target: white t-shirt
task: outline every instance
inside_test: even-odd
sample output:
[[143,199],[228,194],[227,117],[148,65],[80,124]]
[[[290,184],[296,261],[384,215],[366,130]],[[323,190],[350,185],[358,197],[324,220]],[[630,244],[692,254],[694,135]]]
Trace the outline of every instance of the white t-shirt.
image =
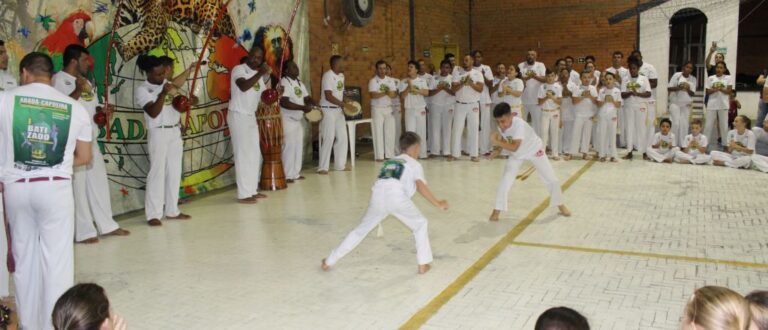
[[[368,88],[368,92],[387,93],[396,90],[397,88],[393,79],[387,76],[382,78],[375,76],[369,81]],[[388,96],[384,96],[379,98],[371,98],[371,107],[391,107],[392,103],[392,99]]]
[[[497,94],[504,92],[504,87],[510,88],[514,91],[523,92],[525,87],[523,81],[517,77],[512,80],[507,79],[501,82]],[[511,95],[505,95],[501,97],[501,101],[506,103],[512,106],[518,106],[522,105],[522,96],[518,97]]]
[[582,98],[578,103],[574,103],[574,111],[577,118],[589,118],[595,116],[595,104],[590,100],[582,96],[584,92],[588,92],[592,97],[599,97],[596,87],[592,85],[588,85],[584,86],[579,83],[578,85],[574,84],[570,84],[571,90],[570,90],[574,97]]
[[[616,115],[617,111],[617,107],[612,103],[617,101],[623,103],[621,96],[621,92],[619,88],[615,87],[609,89],[608,87],[602,87],[598,94],[597,99],[601,102],[605,102],[600,108],[601,115]],[[611,96],[614,100],[611,102],[606,102],[606,96]]]
[[700,154],[698,147],[704,147],[706,148],[708,144],[708,140],[706,136],[702,134],[699,134],[695,136],[693,134],[689,134],[685,136],[681,148],[691,148],[692,141],[696,141],[697,147],[688,150],[688,153],[694,156]]
[[[707,106],[707,110],[722,110],[729,109],[729,105],[730,103],[728,94],[724,92],[717,92],[709,95]],[[733,81],[731,80],[731,76],[723,75],[720,77],[715,75],[709,76],[705,83],[705,89],[711,89],[717,86],[723,86],[726,88],[729,86],[733,86]]]
[[[404,107],[408,109],[420,109],[426,107],[426,101],[424,96],[420,94],[415,93],[407,92],[406,91],[408,87],[408,78],[400,80],[399,90],[401,94],[402,93],[406,92],[406,94],[404,98]],[[423,78],[417,77],[411,80],[411,85],[419,89],[428,89],[427,83]]]
[[[742,134],[738,134],[737,129],[729,130],[727,137],[728,144],[734,141],[739,145],[753,151],[755,150],[756,142],[756,137],[752,130],[747,130]],[[749,154],[742,153],[737,151],[733,151],[731,155],[738,156],[749,156]]]
[[[173,108],[172,104],[173,96],[169,95],[166,95],[163,101],[163,106],[161,111],[156,118],[152,118],[144,110],[144,117],[147,128],[155,128],[163,126],[172,126],[180,123],[180,113]],[[169,83],[166,79],[162,84],[158,85],[152,84],[146,80],[134,89],[134,93],[135,103],[137,107],[143,110],[146,105],[156,101],[157,97],[161,92],[165,84]]]
[[577,85],[581,85],[580,74],[578,71],[572,69],[569,74],[569,82],[571,82]]
[[768,132],[762,127],[753,127],[752,130],[756,138],[756,148],[755,152],[760,155],[768,156]]
[[519,159],[524,159],[534,157],[544,156],[542,140],[538,136],[530,125],[523,119],[517,116],[513,116],[511,127],[503,131],[499,128],[500,133],[504,139],[511,143],[514,140],[523,140],[515,153],[505,149],[510,154],[510,158]]
[[[639,75],[641,75],[647,78],[649,82],[649,87],[650,85],[650,80],[654,79],[658,79],[657,71],[653,65],[644,62],[642,66],[639,69]],[[651,91],[651,96],[650,100],[652,103],[655,99],[656,97],[656,88],[652,88]]]
[[326,100],[325,95],[325,91],[331,91],[334,98],[339,100],[343,100],[343,94],[345,86],[345,77],[343,73],[336,74],[333,70],[329,70],[322,76],[321,89],[321,96],[320,100],[319,105],[323,107],[327,107],[338,108],[338,106]]
[[[538,104],[538,94],[543,83],[533,78],[524,81],[525,83],[525,88],[522,97],[523,104]],[[546,68],[544,64],[540,62],[535,62],[531,66],[527,62],[523,62],[518,65],[520,73],[522,77],[527,77],[528,72],[534,72],[536,76],[546,76]]]
[[413,196],[417,190],[416,182],[420,180],[425,184],[427,183],[421,164],[416,160],[406,154],[401,154],[384,162],[378,176],[378,179],[372,189],[401,189],[409,198]]
[[[52,82],[53,87],[65,95],[70,95],[76,88],[76,77],[73,76],[64,71],[61,71],[53,75]],[[89,118],[93,118],[96,112],[96,107],[98,106],[97,91],[93,83],[90,83],[91,87],[90,90],[86,90],[82,92],[77,100],[84,108],[88,114]],[[92,131],[94,139],[98,136],[98,125],[92,125],[94,131]]]
[[676,141],[674,133],[670,132],[666,135],[664,135],[660,132],[656,132],[652,140],[651,145],[658,145],[658,149],[663,152],[669,151],[671,147],[676,147]]
[[241,91],[235,82],[239,79],[249,79],[257,74],[257,70],[253,70],[245,63],[236,66],[233,68],[230,81],[231,98],[229,102],[229,110],[243,114],[255,116],[262,94],[265,90],[269,88],[269,84],[265,83],[269,80],[269,75],[265,75],[255,83],[253,87],[245,91]]
[[[622,93],[627,92],[633,90],[640,93],[651,91],[650,82],[645,76],[639,75],[636,77],[630,77],[622,82],[622,86],[621,89]],[[648,102],[649,98],[645,98],[636,96],[630,96],[624,100],[625,106],[632,105],[640,105],[643,103]]]
[[[286,76],[281,79],[281,85],[283,88],[283,92],[282,97],[287,97],[291,103],[299,105],[305,105],[305,98],[310,95],[305,85],[298,79],[294,80]],[[300,120],[304,117],[304,112],[300,110],[292,110],[281,107],[281,111],[284,116],[296,120]]]
[[[668,87],[678,87],[682,85],[689,85],[690,91],[695,92],[697,84],[697,80],[695,76],[691,75],[687,77],[683,76],[682,72],[676,72],[670,79]],[[692,103],[692,99],[688,92],[683,90],[681,90],[676,92],[670,93],[670,101],[678,105],[687,106]]]
[[[421,74],[417,74],[419,78],[423,79],[427,84],[427,86],[431,86],[434,76],[431,74],[424,72],[426,73]],[[425,103],[426,101],[429,105],[431,102],[431,97],[429,96],[425,96]]]
[[[455,97],[447,92],[442,90],[436,94],[432,96],[432,104],[440,106],[453,105],[455,102]],[[433,77],[431,85],[429,86],[431,90],[435,90],[439,88],[438,87],[447,85],[450,88],[453,78],[449,73],[448,75],[444,76],[437,75]]]
[[[391,98],[391,103],[392,107],[395,112],[400,111],[401,104],[399,94]],[[400,80],[392,77],[387,77],[391,79],[394,84],[395,88],[400,85]]]
[[16,78],[11,75],[7,70],[0,70],[0,91],[5,91],[9,90],[18,86]]
[[[453,84],[461,84],[468,80],[470,80],[473,84],[478,83],[484,83],[482,74],[477,70],[465,71],[463,68],[459,68],[453,72]],[[480,101],[481,96],[481,92],[478,92],[468,85],[463,85],[456,93],[456,98],[457,102],[466,103],[476,103]]]
[[[552,84],[542,84],[538,94],[538,98],[545,98],[548,94],[552,94],[557,98],[562,98],[562,86],[558,83],[554,83]],[[559,106],[554,100],[548,99],[540,106],[544,110],[554,110],[559,108]]]
[[629,70],[623,66],[618,69],[618,71],[615,67],[610,67],[605,70],[606,72],[610,72],[616,76],[616,80],[620,82],[622,82],[628,79],[629,79],[630,75]]
[[8,183],[24,178],[51,176],[70,177],[73,171],[74,153],[77,141],[92,142],[92,126],[91,121],[82,105],[47,84],[31,83],[8,91],[0,92],[0,153],[0,181]]
[[483,64],[482,65],[473,67],[473,69],[479,72],[484,79],[483,82],[483,90],[481,94],[480,102],[483,104],[489,104],[493,102],[490,96],[490,91],[488,87],[485,83],[485,80],[493,80],[494,78],[491,68],[487,65]]

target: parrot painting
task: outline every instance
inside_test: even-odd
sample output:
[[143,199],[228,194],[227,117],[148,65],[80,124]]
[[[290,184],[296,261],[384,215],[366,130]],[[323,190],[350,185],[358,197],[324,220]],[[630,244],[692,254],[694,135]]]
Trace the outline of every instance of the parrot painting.
[[82,46],[86,46],[86,41],[90,42],[94,35],[95,27],[90,15],[81,10],[73,13],[59,23],[56,29],[41,41],[37,50],[48,54],[53,60],[55,70],[58,71],[62,69],[63,53],[66,47],[71,44],[77,44]]

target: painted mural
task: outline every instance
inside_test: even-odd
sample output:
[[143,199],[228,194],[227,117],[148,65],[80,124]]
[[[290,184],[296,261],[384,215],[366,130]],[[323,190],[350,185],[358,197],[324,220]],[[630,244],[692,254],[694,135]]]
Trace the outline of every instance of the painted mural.
[[[98,88],[100,101],[104,101],[104,93],[109,93],[109,101],[118,109],[109,125],[101,128],[98,143],[104,155],[111,186],[111,197],[114,211],[118,214],[143,208],[145,180],[149,169],[143,113],[133,102],[133,89],[145,79],[135,64],[138,54],[165,55],[175,59],[174,71],[178,74],[197,62],[202,53],[203,63],[197,76],[189,78],[185,87],[186,91],[193,87],[199,102],[183,120],[184,153],[181,197],[187,197],[234,184],[233,162],[226,116],[229,97],[229,73],[239,62],[254,42],[264,47],[269,65],[277,72],[281,55],[285,52],[297,62],[303,73],[308,73],[308,31],[306,4],[301,5],[289,39],[285,32],[295,1],[253,0],[243,1],[211,0],[190,1],[176,0],[115,0],[111,1],[5,0],[0,3],[0,39],[5,40],[11,59],[12,72],[18,73],[17,63],[25,53],[35,50],[51,54],[57,71],[61,66],[63,49],[70,44],[79,44],[87,47],[93,59],[92,81]],[[113,50],[107,58],[110,31],[120,6]],[[207,48],[203,49],[205,41],[220,10],[225,10]]]

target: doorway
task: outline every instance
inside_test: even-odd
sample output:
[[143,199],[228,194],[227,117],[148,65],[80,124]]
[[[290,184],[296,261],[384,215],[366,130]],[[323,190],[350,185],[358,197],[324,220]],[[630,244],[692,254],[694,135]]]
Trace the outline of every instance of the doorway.
[[680,71],[683,64],[689,60],[693,62],[695,66],[694,74],[698,82],[697,91],[702,89],[706,78],[705,53],[707,49],[706,44],[706,34],[707,18],[705,14],[699,10],[694,8],[685,8],[676,12],[670,20],[669,76],[668,79],[675,73]]
[[433,42],[431,46],[430,55],[431,62],[435,67],[437,72],[439,72],[440,64],[444,58],[445,54],[450,53],[455,55],[457,59],[461,58],[459,51],[459,48],[457,44],[453,44],[441,43]]

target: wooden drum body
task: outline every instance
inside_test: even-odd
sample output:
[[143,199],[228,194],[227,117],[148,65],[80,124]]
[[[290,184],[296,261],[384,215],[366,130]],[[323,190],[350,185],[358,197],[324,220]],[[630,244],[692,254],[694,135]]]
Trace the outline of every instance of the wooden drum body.
[[269,93],[277,95],[277,91],[273,89],[267,89],[262,95],[262,100],[256,113],[256,118],[259,130],[260,147],[263,158],[263,163],[259,187],[263,190],[278,190],[287,188],[287,184],[281,159],[282,148],[283,144],[283,128],[279,105],[276,101],[277,96],[269,95],[264,95]]

